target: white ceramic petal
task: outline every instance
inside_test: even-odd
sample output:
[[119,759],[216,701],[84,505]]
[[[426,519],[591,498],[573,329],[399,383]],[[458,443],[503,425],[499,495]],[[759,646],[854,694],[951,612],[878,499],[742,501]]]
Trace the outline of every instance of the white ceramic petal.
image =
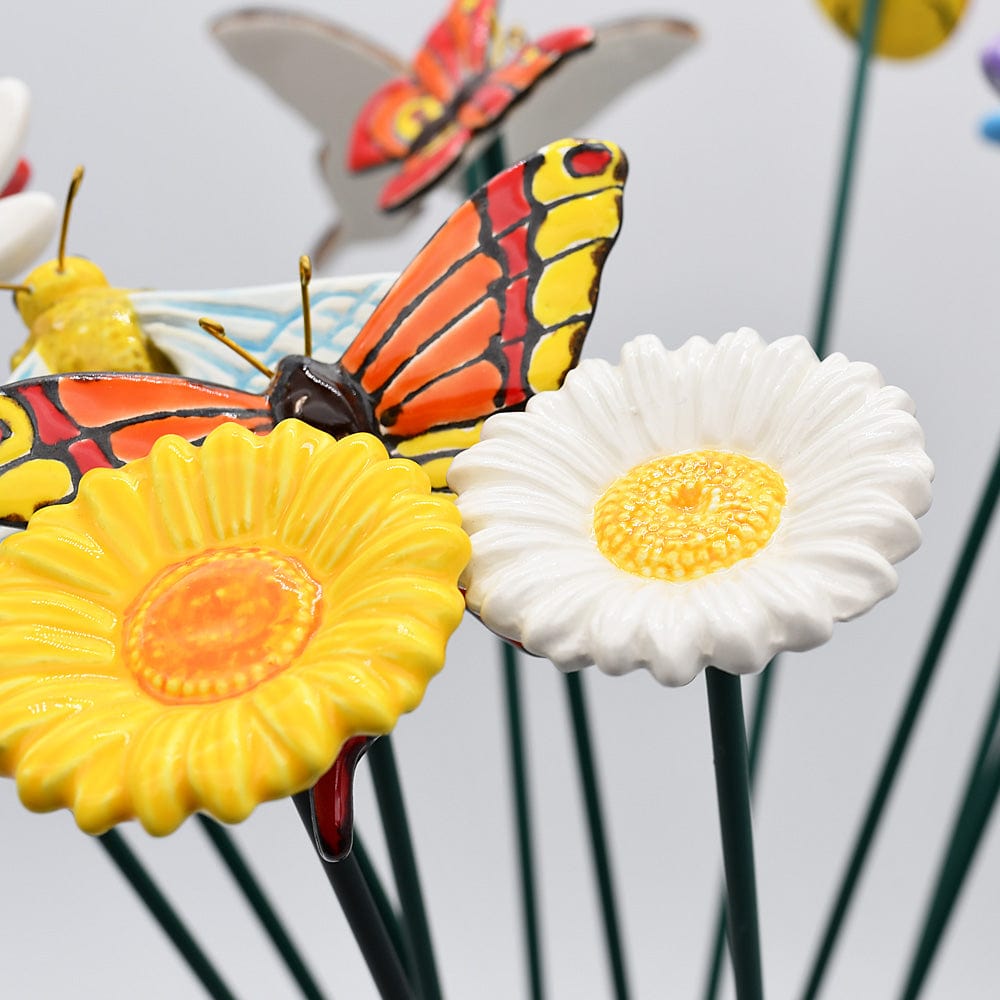
[[49,195],[38,192],[24,192],[0,199],[0,281],[11,281],[30,267],[45,248],[54,234],[60,215],[55,202]]
[[27,133],[30,114],[30,90],[21,80],[10,77],[1,77],[0,82],[0,191],[5,187],[18,162]]
[[[753,331],[742,328],[712,344],[695,337],[673,352],[649,336],[625,345],[618,369],[598,360],[579,366],[562,390],[537,397],[523,414],[504,414],[486,421],[482,441],[455,460],[449,480],[474,548],[466,576],[469,606],[493,629],[570,671],[592,663],[611,675],[646,668],[664,685],[688,684],[707,664],[738,674],[759,670],[781,649],[804,650],[828,640],[835,622],[861,614],[897,587],[893,565],[920,545],[916,518],[928,508],[933,471],[907,394],[884,385],[877,370],[835,354],[821,363],[802,338],[788,338],[768,345]],[[650,457],[706,448],[739,452],[770,462],[785,480],[788,493],[775,534],[756,554],[698,579],[677,583],[631,575],[605,560],[593,537],[593,506],[610,481]]]

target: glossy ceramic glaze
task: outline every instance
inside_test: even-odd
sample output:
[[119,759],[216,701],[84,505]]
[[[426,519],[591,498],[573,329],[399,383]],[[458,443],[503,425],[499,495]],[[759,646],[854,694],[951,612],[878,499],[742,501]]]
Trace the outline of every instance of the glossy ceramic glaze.
[[40,512],[26,530],[0,542],[0,646],[4,651],[0,693],[0,773],[16,777],[21,800],[32,810],[72,809],[79,827],[92,834],[135,816],[151,834],[169,834],[193,810],[203,809],[226,823],[243,820],[259,802],[302,791],[330,769],[348,739],[389,732],[399,715],[416,707],[429,680],[443,665],[445,644],[465,609],[456,583],[470,546],[451,499],[431,495],[428,478],[416,464],[389,457],[376,437],[354,434],[340,441],[291,419],[263,437],[230,423],[210,433],[200,448],[175,437],[160,438],[147,458],[88,476],[74,502]]
[[455,460],[448,476],[474,547],[465,582],[469,607],[492,629],[570,671],[592,664],[613,675],[645,667],[664,685],[686,684],[709,664],[737,674],[759,670],[779,651],[808,649],[829,639],[834,622],[859,615],[896,588],[894,564],[917,548],[920,538],[915,519],[929,507],[932,470],[908,395],[883,383],[877,370],[835,354],[820,362],[801,336],[767,344],[746,328],[711,344],[697,337],[673,352],[652,336],[626,344],[619,367],[597,360],[584,362],[557,392],[534,397],[524,413],[498,415],[486,422],[481,441]]

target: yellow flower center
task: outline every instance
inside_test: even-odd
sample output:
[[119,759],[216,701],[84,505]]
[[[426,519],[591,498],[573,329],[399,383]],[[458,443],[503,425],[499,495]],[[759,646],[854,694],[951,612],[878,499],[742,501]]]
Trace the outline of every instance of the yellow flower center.
[[167,703],[202,703],[216,701],[240,694],[286,669],[304,648],[320,619],[321,587],[298,561],[283,554],[256,547],[213,549],[167,568],[151,581],[126,612],[123,643],[127,662],[144,692]]
[[698,578],[747,558],[766,545],[779,522],[787,493],[783,478],[769,465],[739,454],[707,450],[657,458],[637,466],[612,483],[595,504],[593,519],[596,542],[601,553],[616,566],[638,576],[679,582]]

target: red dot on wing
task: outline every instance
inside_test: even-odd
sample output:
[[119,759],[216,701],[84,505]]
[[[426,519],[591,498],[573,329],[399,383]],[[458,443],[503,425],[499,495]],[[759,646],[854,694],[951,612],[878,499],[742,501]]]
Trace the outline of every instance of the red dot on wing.
[[605,170],[612,160],[612,153],[606,146],[595,144],[583,144],[573,148],[565,154],[564,161],[567,170],[572,176],[579,177],[598,175]]

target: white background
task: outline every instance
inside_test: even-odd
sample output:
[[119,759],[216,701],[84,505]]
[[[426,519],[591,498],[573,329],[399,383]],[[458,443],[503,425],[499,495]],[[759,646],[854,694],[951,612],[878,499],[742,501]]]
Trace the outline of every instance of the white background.
[[[789,657],[779,681],[756,813],[761,921],[768,995],[784,999],[799,989],[841,865],[992,457],[998,424],[997,255],[1000,150],[977,139],[976,121],[999,101],[978,72],[977,53],[1000,29],[996,6],[980,1],[947,47],[925,61],[874,68],[833,346],[875,365],[915,397],[938,475],[923,549],[902,566],[899,594],[813,653]],[[60,196],[76,162],[89,171],[72,225],[70,251],[93,257],[121,287],[220,287],[294,280],[296,262],[333,213],[313,163],[318,137],[214,47],[205,25],[225,8],[202,0],[141,4],[108,1],[102,4],[9,3],[0,20],[0,73],[22,76],[34,90],[34,115],[28,150],[39,187]],[[741,4],[708,1],[658,12],[696,20],[703,38],[691,54],[591,123],[589,133],[618,140],[632,161],[623,234],[609,262],[586,355],[616,357],[621,344],[639,333],[656,332],[670,345],[751,324],[769,338],[811,330],[854,54],[808,0]],[[465,622],[420,711],[399,724],[397,742],[445,989],[453,999],[525,996],[496,647],[476,622]],[[666,691],[645,675],[614,679],[587,675],[635,995],[694,997],[701,987],[720,865],[704,682]],[[7,781],[0,789],[0,996],[121,998],[199,996],[199,989],[126,884],[67,814],[29,815]],[[828,983],[828,997],[889,997],[900,983],[997,667],[998,540],[994,529],[960,616]],[[560,675],[534,659],[525,668],[544,915],[546,978],[554,998],[608,995]],[[163,841],[125,830],[243,997],[293,997],[293,988],[194,824]],[[373,997],[366,973],[290,805],[275,802],[234,832],[336,998]],[[993,824],[928,985],[928,997],[996,997],[1000,978],[1000,830]],[[344,0],[324,13],[409,54],[443,4]],[[405,237],[336,258],[340,273],[399,268],[451,208],[443,193]],[[534,33],[610,16],[601,0],[508,0],[503,15]],[[370,786],[362,780],[358,800],[361,828],[381,855]],[[2,311],[0,345],[9,353],[24,337],[14,310]]]

